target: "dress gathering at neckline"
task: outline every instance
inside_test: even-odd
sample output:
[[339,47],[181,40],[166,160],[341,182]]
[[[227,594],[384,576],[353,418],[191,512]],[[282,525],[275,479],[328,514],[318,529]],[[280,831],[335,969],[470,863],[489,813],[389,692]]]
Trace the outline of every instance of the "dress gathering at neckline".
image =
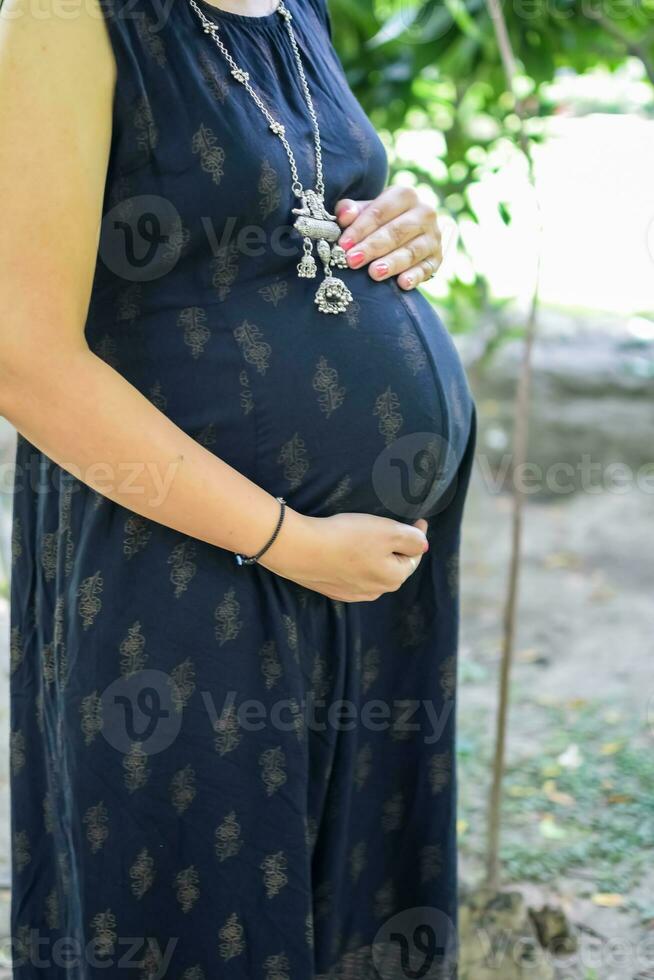
[[[246,15],[226,10],[215,5],[207,0],[196,0],[199,6],[206,12],[215,16],[222,21],[264,26],[268,24],[281,23],[283,19],[279,16],[278,9],[279,2],[273,11],[267,14],[259,15]],[[186,4],[187,0],[183,0]]]

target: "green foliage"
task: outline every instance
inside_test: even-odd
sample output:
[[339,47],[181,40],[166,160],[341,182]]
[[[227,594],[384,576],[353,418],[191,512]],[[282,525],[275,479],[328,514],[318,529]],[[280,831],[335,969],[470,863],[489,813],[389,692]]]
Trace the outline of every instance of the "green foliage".
[[[329,0],[335,42],[352,88],[378,130],[386,133],[391,144],[405,130],[433,130],[443,135],[442,148],[434,155],[433,166],[423,169],[391,152],[391,179],[400,171],[411,173],[417,182],[429,185],[437,195],[441,207],[456,219],[477,221],[470,199],[470,190],[485,174],[497,172],[499,154],[505,161],[508,147],[518,152],[517,139],[521,131],[528,144],[541,138],[543,120],[557,109],[548,95],[548,85],[560,69],[582,73],[601,65],[613,71],[631,57],[639,58],[654,85],[654,0],[593,4],[583,0],[519,0],[502,4],[519,72],[515,94],[507,91],[507,82],[485,0]],[[468,329],[472,323],[460,294],[450,302],[457,328]],[[473,286],[476,301],[483,310],[488,294],[479,276]],[[506,202],[497,202],[502,221],[510,223],[510,213]],[[517,111],[516,96],[520,99],[521,116],[528,118],[523,128]]]
[[[513,98],[506,94],[506,80],[485,0],[428,0],[419,3],[408,0],[329,0],[336,45],[350,82],[363,105],[381,127],[394,131],[406,125],[408,113],[417,108],[433,121],[454,123],[461,108],[489,111],[492,118],[505,120],[514,108]],[[553,78],[558,68],[582,73],[600,65],[612,70],[622,65],[628,56],[640,58],[648,72],[654,63],[654,0],[638,0],[634,3],[589,4],[583,0],[515,0],[503,8],[521,76],[519,95],[535,115],[548,109],[539,89]],[[464,137],[465,126],[455,135]]]

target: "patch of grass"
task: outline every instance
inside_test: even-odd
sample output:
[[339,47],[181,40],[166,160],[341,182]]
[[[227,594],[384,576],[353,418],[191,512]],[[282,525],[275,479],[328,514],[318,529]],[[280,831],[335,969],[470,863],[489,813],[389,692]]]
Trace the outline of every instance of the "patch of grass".
[[[627,896],[654,858],[654,755],[651,750],[651,737],[641,720],[616,717],[607,703],[574,702],[562,706],[532,705],[542,720],[544,733],[538,753],[531,744],[523,758],[513,758],[505,779],[502,861],[505,881],[549,882],[564,874],[577,877],[588,882],[587,892],[616,892]],[[459,813],[463,828],[460,844],[462,851],[481,860],[485,843],[486,811],[492,746],[480,744],[478,720],[473,731],[469,726],[460,730],[459,753]]]
[[630,908],[637,913],[641,922],[642,923],[649,926],[654,926],[654,902],[651,900],[642,900],[634,898],[630,902]]

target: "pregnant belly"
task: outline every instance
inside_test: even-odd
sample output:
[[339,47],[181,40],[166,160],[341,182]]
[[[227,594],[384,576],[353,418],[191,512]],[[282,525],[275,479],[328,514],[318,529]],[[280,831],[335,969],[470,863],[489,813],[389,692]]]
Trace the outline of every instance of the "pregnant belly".
[[462,365],[448,332],[426,298],[417,292],[404,293],[393,280],[374,283],[365,270],[339,270],[355,298],[346,314],[320,314],[313,301],[320,280],[299,280],[294,272],[284,278],[258,279],[235,285],[219,301],[214,293],[185,295],[189,283],[174,291],[176,302],[141,313],[130,329],[113,330],[99,318],[90,320],[87,332],[92,348],[109,351],[116,367],[185,431],[231,465],[302,513],[319,516],[345,511],[367,512],[409,521],[436,512],[464,452],[470,425],[472,400]]
[[317,312],[313,299],[318,281],[295,280],[289,284],[284,301],[265,310],[259,302],[242,304],[232,332],[241,362],[239,373],[242,406],[252,416],[255,451],[254,472],[256,481],[303,513],[319,516],[349,510],[412,520],[436,512],[464,451],[470,424],[471,396],[458,354],[448,333],[428,301],[420,293],[404,294],[393,280],[375,284],[365,272],[345,270],[341,273],[353,293],[354,302],[346,313],[334,316]]

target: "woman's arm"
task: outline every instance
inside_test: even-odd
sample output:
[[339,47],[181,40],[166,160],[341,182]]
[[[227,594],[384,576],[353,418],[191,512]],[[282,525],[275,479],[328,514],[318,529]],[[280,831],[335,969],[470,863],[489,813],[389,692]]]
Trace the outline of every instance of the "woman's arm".
[[[84,331],[96,260],[111,135],[112,105],[117,69],[100,10],[84,0],[78,9],[62,8],[53,0],[34,6],[30,0],[5,0],[0,11],[0,91],[12,94],[0,100],[0,199],[3,205],[0,237],[0,413],[47,456],[109,498],[143,516],[220,547],[250,555],[260,549],[274,530],[280,508],[275,498],[185,434],[128,381],[87,347]],[[261,562],[274,571],[337,598],[370,598],[401,585],[407,573],[407,555],[421,554],[426,540],[421,529],[369,515],[337,515],[338,519],[305,517],[289,508],[279,536]],[[124,479],[137,463],[144,464],[135,479]]]
[[[280,508],[275,499],[189,437],[116,371],[89,350],[83,335],[94,271],[111,132],[115,61],[99,10],[92,16],[88,2],[64,17],[55,4],[39,4],[39,17],[35,17],[33,3],[5,0],[0,17],[0,91],[12,94],[0,100],[0,199],[3,203],[0,236],[0,411],[29,440],[53,460],[108,497],[142,515],[219,546],[248,554],[256,552],[273,532]],[[145,462],[141,475],[130,481],[126,463]],[[293,528],[291,513],[286,532]]]

